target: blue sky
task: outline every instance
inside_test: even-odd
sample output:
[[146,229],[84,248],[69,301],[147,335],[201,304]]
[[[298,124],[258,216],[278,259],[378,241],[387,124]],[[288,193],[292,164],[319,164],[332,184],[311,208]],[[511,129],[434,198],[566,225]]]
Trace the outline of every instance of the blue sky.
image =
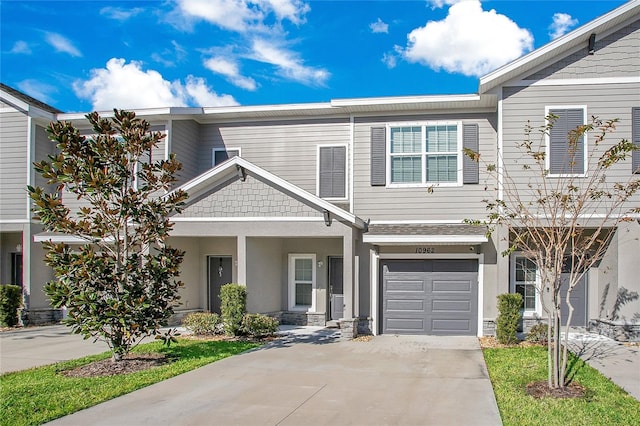
[[619,0],[567,1],[522,0],[518,1],[441,0],[383,1],[222,0],[114,1],[58,1],[0,0],[0,81],[66,112],[174,106],[211,106],[325,102],[336,98],[475,93],[478,86],[478,77],[625,3]]

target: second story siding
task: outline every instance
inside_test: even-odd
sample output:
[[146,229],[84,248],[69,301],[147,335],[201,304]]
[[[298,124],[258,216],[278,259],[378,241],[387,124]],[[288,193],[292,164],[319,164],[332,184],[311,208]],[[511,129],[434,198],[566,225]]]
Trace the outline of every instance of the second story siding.
[[0,102],[0,191],[2,198],[0,205],[0,220],[26,220],[28,216],[26,190],[28,172],[29,120],[25,114],[6,104]]
[[[354,189],[354,213],[363,218],[369,218],[374,221],[409,221],[458,222],[468,218],[485,218],[485,209],[482,200],[486,198],[485,185],[488,177],[480,168],[479,184],[464,184],[459,180],[455,186],[434,186],[431,193],[429,184],[412,186],[392,185],[371,185],[371,128],[395,126],[436,123],[455,123],[477,125],[478,132],[479,150],[484,158],[495,161],[496,133],[495,113],[462,113],[457,113],[355,118]],[[389,155],[389,140],[387,140],[387,155]],[[389,162],[387,161],[387,175],[389,172]],[[464,157],[460,151],[458,155]]]
[[199,172],[203,173],[212,167],[212,149],[240,149],[243,158],[315,195],[317,188],[317,166],[318,146],[330,144],[348,144],[350,137],[349,118],[333,118],[331,119],[306,119],[286,121],[248,122],[238,124],[201,124],[199,151]]

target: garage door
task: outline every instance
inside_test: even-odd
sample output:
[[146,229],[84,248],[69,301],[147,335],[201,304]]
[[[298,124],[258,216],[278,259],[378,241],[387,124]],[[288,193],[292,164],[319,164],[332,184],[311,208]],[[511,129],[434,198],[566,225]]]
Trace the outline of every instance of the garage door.
[[478,313],[477,302],[478,280],[478,260],[448,260],[389,260],[381,261],[381,291],[382,333],[403,334],[452,335],[476,335]]

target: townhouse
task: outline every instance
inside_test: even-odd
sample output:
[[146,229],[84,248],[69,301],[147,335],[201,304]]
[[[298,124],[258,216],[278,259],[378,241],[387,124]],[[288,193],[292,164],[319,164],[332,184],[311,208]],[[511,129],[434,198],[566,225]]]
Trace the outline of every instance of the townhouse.
[[[590,116],[620,119],[614,138],[626,138],[640,144],[640,0],[632,1],[550,43],[480,78],[478,94],[340,99],[325,103],[256,106],[142,109],[135,112],[167,135],[151,158],[165,158],[173,151],[184,166],[177,183],[191,195],[185,211],[175,216],[171,244],[186,251],[180,279],[186,283],[177,315],[199,310],[219,311],[219,286],[233,281],[247,286],[249,311],[277,315],[283,323],[319,325],[337,321],[346,337],[361,333],[456,335],[493,334],[498,293],[519,292],[525,296],[524,317],[528,324],[543,317],[533,265],[517,253],[503,258],[501,254],[508,246],[509,230],[500,228],[488,239],[484,228],[465,224],[465,219],[485,220],[488,172],[463,154],[464,147],[480,152],[482,157],[507,166],[518,154],[516,144],[523,139],[525,124],[542,125],[550,112],[568,129],[587,122]],[[53,275],[43,264],[42,240],[56,240],[78,245],[76,237],[45,233],[33,219],[25,185],[45,185],[30,165],[53,151],[44,129],[50,120],[67,120],[90,133],[84,114],[64,114],[3,84],[0,88],[0,281],[23,285],[28,321],[35,323],[60,319],[61,313],[50,306],[41,288]],[[640,335],[635,320],[640,312],[640,300],[616,303],[619,292],[640,292],[640,222],[639,218],[619,226],[602,262],[586,274],[583,285],[574,291],[574,325],[599,327],[603,332],[627,338]],[[617,164],[610,177],[625,180],[640,169],[640,155],[636,152],[632,160]],[[563,166],[562,150],[548,152],[552,179]],[[585,156],[591,141],[581,141]],[[548,145],[565,143],[562,136]],[[640,205],[638,194],[631,205]]]

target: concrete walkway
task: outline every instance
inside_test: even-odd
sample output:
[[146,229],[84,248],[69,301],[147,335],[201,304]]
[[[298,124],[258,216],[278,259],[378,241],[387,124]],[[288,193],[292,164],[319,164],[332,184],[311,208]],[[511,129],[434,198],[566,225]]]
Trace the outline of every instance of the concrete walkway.
[[580,357],[635,398],[640,401],[640,346],[616,341],[607,337],[590,333],[569,333],[569,349]]
[[379,336],[367,342],[339,340],[337,332],[325,329],[302,334],[293,334],[255,350],[217,362],[55,421],[51,425],[201,425],[206,424],[229,425],[387,425],[500,425],[501,421],[478,341],[475,337]]

